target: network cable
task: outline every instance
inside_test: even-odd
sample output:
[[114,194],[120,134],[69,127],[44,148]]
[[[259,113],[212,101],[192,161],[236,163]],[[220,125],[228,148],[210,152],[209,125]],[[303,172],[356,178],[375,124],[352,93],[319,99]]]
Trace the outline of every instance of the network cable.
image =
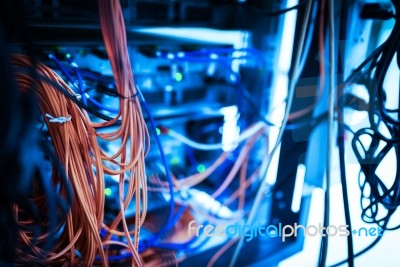
[[[272,159],[272,157],[278,149],[281,140],[283,135],[292,104],[294,94],[295,86],[297,81],[293,79],[289,79],[290,83],[289,84],[286,108],[284,118],[277,139],[274,146],[271,151],[266,160],[265,169],[261,172],[261,176],[264,177],[266,172],[268,169]],[[297,48],[298,50],[295,57],[294,64],[294,70],[291,78],[295,78],[298,77],[301,70],[297,69],[298,67],[303,49],[305,38],[307,25],[311,11],[312,0],[308,0],[307,2],[305,15],[303,21],[302,27],[300,32],[299,43]],[[247,219],[246,225],[252,225],[253,221],[258,210],[259,206],[265,195],[265,191],[268,186],[268,183],[266,179],[263,179],[261,183]],[[239,238],[238,243],[235,249],[230,265],[232,267],[234,266],[236,262],[243,245],[243,236]]]
[[[328,109],[328,125],[327,130],[328,134],[327,141],[327,149],[325,182],[324,215],[323,224],[325,228],[329,226],[330,216],[330,185],[331,181],[332,149],[332,140],[334,140],[334,123],[335,101],[335,77],[335,44],[334,40],[335,35],[334,24],[334,4],[333,0],[328,0],[328,29],[329,51],[329,86]],[[322,236],[319,263],[319,267],[325,267],[328,250],[328,235]],[[321,33],[323,33],[325,26],[324,20],[325,6],[325,0],[322,0],[321,7],[321,18],[320,25]],[[320,57],[325,57],[323,52]],[[323,72],[319,75],[324,76]],[[321,41],[325,41],[322,37]],[[321,86],[325,86],[325,84],[321,84]],[[323,61],[322,64],[326,64]]]
[[[345,133],[344,116],[343,112],[339,109],[337,121],[338,128],[337,132],[338,136],[337,138],[339,154],[340,175],[345,218],[345,222],[349,229],[352,229],[352,224],[350,215],[349,198],[347,184],[346,164],[345,159]],[[339,36],[339,40],[346,40],[347,34],[348,7],[345,1],[341,1],[340,22]],[[354,267],[354,255],[353,240],[352,235],[347,235],[347,251],[348,257],[347,261],[349,267]],[[338,54],[338,69],[339,75],[336,76],[338,80],[337,84],[343,84],[344,66],[344,60]],[[343,94],[343,87],[338,86],[337,91],[337,98]]]

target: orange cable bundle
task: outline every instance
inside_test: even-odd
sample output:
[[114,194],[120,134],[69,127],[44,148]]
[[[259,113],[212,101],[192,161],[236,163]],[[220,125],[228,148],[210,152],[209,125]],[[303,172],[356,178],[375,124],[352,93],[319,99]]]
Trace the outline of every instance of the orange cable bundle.
[[[137,92],[129,59],[124,21],[121,7],[118,0],[99,0],[99,6],[100,18],[103,36],[105,45],[113,71],[116,83],[117,90],[120,96],[120,110],[114,121],[94,124],[95,127],[102,127],[112,125],[120,116],[121,120],[121,125],[115,132],[104,134],[98,132],[98,137],[110,141],[120,138],[122,141],[121,149],[115,154],[109,157],[102,151],[102,159],[110,162],[119,166],[121,169],[116,171],[108,168],[104,168],[105,173],[120,176],[120,184],[119,189],[121,212],[109,227],[105,227],[110,234],[125,235],[135,264],[140,265],[143,263],[137,251],[139,238],[140,228],[144,221],[146,215],[147,205],[147,183],[145,171],[144,160],[149,148],[149,134],[142,114]],[[129,204],[135,195],[136,207],[135,226],[133,231],[129,230],[125,219],[124,210]],[[125,173],[129,173],[129,185],[127,195],[123,196],[124,190]],[[122,221],[123,232],[117,231],[116,228]],[[129,153],[124,149],[129,146]],[[131,240],[131,233],[134,237],[134,241]],[[130,160],[126,158],[130,156]]]
[[[32,247],[32,253],[20,252],[20,263],[34,262],[41,265],[90,266],[99,261],[95,256],[100,256],[101,264],[108,267],[108,245],[117,244],[132,254],[132,266],[142,266],[143,262],[138,252],[138,247],[140,228],[145,219],[147,207],[147,185],[144,162],[149,146],[149,137],[138,99],[127,51],[126,37],[121,8],[118,1],[100,1],[100,14],[105,44],[113,70],[120,99],[120,111],[111,121],[97,123],[91,122],[88,114],[73,101],[57,90],[57,86],[74,96],[73,90],[51,69],[42,64],[35,66],[40,79],[36,80],[24,72],[17,72],[16,80],[21,90],[27,91],[34,87],[40,103],[40,108],[44,118],[56,153],[64,166],[73,190],[74,200],[66,222],[60,222],[56,229],[61,232],[51,251],[42,251],[39,246],[50,233],[41,235],[33,245],[33,233],[20,229],[20,238],[25,245]],[[104,174],[119,175],[119,194],[121,211],[110,225],[103,225],[104,205]],[[129,230],[125,217],[125,210],[133,199],[136,207],[134,230]],[[98,146],[101,140],[121,143],[114,155],[109,155]],[[31,63],[28,57],[18,55],[13,57],[13,64],[17,67],[30,67]],[[21,219],[24,212],[16,206],[14,210],[20,225],[28,225],[34,222]],[[111,240],[111,235],[125,236],[127,244]],[[105,127],[113,126],[119,120],[120,126],[114,131],[106,130]],[[54,184],[59,184],[60,179],[54,170],[52,177]],[[104,238],[99,237],[102,228],[109,232]],[[36,200],[43,202],[43,195],[36,195]],[[61,188],[60,193],[66,195],[66,188]]]
[[[20,237],[23,243],[28,246],[33,246],[33,254],[20,251],[20,262],[33,262],[44,265],[53,264],[69,266],[83,262],[87,267],[93,263],[97,254],[101,254],[103,262],[106,262],[99,233],[103,218],[104,204],[104,184],[102,162],[96,159],[100,153],[93,127],[90,125],[90,121],[85,111],[80,110],[78,106],[70,100],[63,94],[55,89],[52,84],[43,79],[35,80],[29,75],[23,72],[16,72],[16,81],[21,90],[26,91],[34,88],[39,101],[40,108],[46,123],[56,153],[63,164],[73,189],[74,200],[69,214],[65,223],[65,229],[57,240],[50,252],[43,252],[32,243],[34,234],[20,230]],[[54,71],[38,62],[35,67],[38,75],[51,81],[73,94],[73,92],[63,80]],[[29,57],[19,55],[13,57],[12,62],[16,67],[31,67],[31,62]],[[52,179],[55,184],[60,184],[58,174],[53,170]],[[17,222],[21,211],[15,206]],[[66,188],[60,188],[60,194],[66,196]],[[62,225],[56,227],[61,230]],[[65,118],[64,122],[58,119]]]

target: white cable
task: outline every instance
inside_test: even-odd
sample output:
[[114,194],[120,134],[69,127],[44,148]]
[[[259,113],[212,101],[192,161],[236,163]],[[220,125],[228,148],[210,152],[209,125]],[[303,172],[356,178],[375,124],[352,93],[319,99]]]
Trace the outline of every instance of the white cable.
[[49,122],[58,123],[62,124],[70,121],[71,119],[71,115],[69,115],[65,117],[54,117],[51,115],[46,113],[46,117],[50,118],[49,119]]
[[[287,103],[284,116],[281,127],[278,134],[277,140],[271,152],[266,159],[266,166],[265,171],[261,174],[262,180],[253,204],[250,211],[248,218],[245,225],[252,225],[254,219],[256,215],[259,211],[259,207],[263,199],[267,192],[269,185],[267,179],[265,179],[266,173],[268,170],[272,159],[274,155],[278,149],[281,142],[291,109],[295,88],[296,83],[299,76],[299,72],[298,68],[304,44],[307,27],[308,22],[311,11],[312,0],[308,0],[305,13],[303,22],[299,37],[299,43],[296,54],[294,64],[294,71],[292,72],[292,76],[289,81],[290,82],[288,90]],[[245,233],[239,237],[239,239],[229,266],[234,267],[240,252],[243,246],[244,239]]]
[[[331,161],[332,153],[332,140],[334,140],[334,129],[335,95],[335,85],[334,74],[335,68],[334,61],[335,57],[334,48],[334,24],[333,11],[334,7],[333,0],[329,0],[330,5],[329,16],[329,24],[330,32],[329,30],[330,51],[329,55],[330,63],[329,62],[330,67],[329,72],[330,72],[329,93],[329,98],[328,121],[328,138],[327,157],[326,176],[327,184],[331,179],[331,169],[332,159]],[[327,189],[330,187],[328,183],[327,185]]]
[[[218,150],[223,148],[225,144],[220,143],[214,144],[209,144],[199,143],[189,139],[181,134],[170,129],[169,128],[166,134],[187,145],[193,148],[200,150]],[[245,130],[239,137],[236,143],[240,143],[249,138],[258,132],[258,131],[267,126],[264,122],[259,122],[253,126],[249,129]]]

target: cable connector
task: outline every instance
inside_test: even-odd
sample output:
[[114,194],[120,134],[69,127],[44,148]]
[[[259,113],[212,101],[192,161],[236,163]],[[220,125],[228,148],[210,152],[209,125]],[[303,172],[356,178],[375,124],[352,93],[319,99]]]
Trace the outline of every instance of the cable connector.
[[70,121],[71,119],[71,115],[69,115],[65,117],[54,117],[49,114],[45,114],[47,115],[45,116],[49,118],[49,122],[53,122],[62,124]]

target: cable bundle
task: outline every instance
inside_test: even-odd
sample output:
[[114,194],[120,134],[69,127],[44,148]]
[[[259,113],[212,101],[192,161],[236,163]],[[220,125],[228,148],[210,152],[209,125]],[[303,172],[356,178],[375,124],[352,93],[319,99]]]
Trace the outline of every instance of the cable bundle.
[[[101,162],[94,160],[93,155],[100,155],[94,131],[87,114],[49,84],[43,80],[37,81],[22,71],[18,71],[15,78],[20,90],[27,91],[33,87],[39,101],[42,114],[46,117],[46,113],[53,117],[60,117],[71,116],[71,120],[65,123],[51,122],[49,118],[45,121],[56,153],[59,157],[73,186],[74,202],[64,226],[59,224],[58,229],[65,229],[48,255],[44,258],[37,258],[44,253],[37,250],[34,254],[21,253],[20,260],[27,262],[37,262],[41,264],[68,263],[73,265],[80,262],[79,256],[84,255],[84,264],[91,264],[101,249],[101,242],[98,232],[102,222],[104,197],[103,188],[103,182]],[[36,67],[38,75],[50,79],[72,93],[72,91],[56,73],[47,67],[38,63]],[[13,61],[14,66],[21,67],[30,67],[30,58],[23,56],[14,56]],[[31,239],[27,233],[20,231],[20,238],[29,246]],[[59,184],[59,176],[53,172],[52,179],[55,184]],[[61,186],[59,194],[64,196],[67,192],[65,188]],[[93,170],[92,165],[97,172]]]
[[[240,176],[240,186],[226,202],[229,204],[239,196],[240,200],[239,209],[242,209],[244,205],[244,192],[251,184],[257,176],[259,169],[258,167],[248,180],[246,180],[248,160],[252,149],[260,138],[264,135],[266,139],[265,139],[268,144],[267,126],[264,122],[260,122],[252,125],[240,135],[238,142],[246,141],[242,148],[240,150],[237,160],[222,184],[212,195],[212,197],[216,198],[222,194],[232,182],[238,173]],[[184,178],[179,179],[174,179],[174,188],[176,191],[185,190],[199,184],[209,177],[217,168],[221,166],[230,155],[232,155],[233,151],[229,152],[222,152],[212,165],[205,169],[204,172],[194,174]],[[193,141],[181,135],[166,127],[160,127],[162,134],[166,134],[196,149],[206,149],[211,150],[222,147],[222,144],[201,144]],[[154,179],[153,183],[163,186],[161,188],[149,187],[149,190],[165,192],[166,190],[167,183]]]
[[[113,69],[120,101],[120,109],[116,117],[106,122],[92,122],[86,112],[73,100],[74,92],[54,71],[42,64],[37,64],[38,80],[24,72],[24,68],[31,66],[30,59],[24,56],[14,56],[13,65],[17,67],[16,81],[21,90],[28,91],[33,87],[40,103],[40,109],[45,120],[54,149],[64,166],[73,188],[74,201],[67,219],[56,226],[58,239],[50,250],[44,252],[35,244],[33,235],[25,226],[19,233],[20,238],[25,245],[33,247],[31,253],[20,252],[19,258],[21,262],[32,262],[44,265],[52,265],[75,266],[80,264],[91,266],[100,260],[103,266],[108,266],[108,245],[115,243],[126,248],[133,256],[132,264],[136,266],[142,265],[142,260],[138,254],[139,234],[140,227],[143,223],[147,210],[146,179],[144,167],[144,158],[149,147],[147,130],[139,104],[127,52],[125,30],[119,1],[100,1],[100,9],[103,32],[106,46]],[[104,205],[104,174],[119,175],[120,213],[110,225],[103,225]],[[135,199],[136,211],[134,229],[129,229],[123,212],[132,200]],[[99,147],[100,140],[119,143],[119,149],[115,154],[109,155]],[[53,183],[60,185],[59,194],[66,197],[67,190],[60,181],[58,174],[53,171],[52,178]],[[15,213],[21,225],[28,226],[30,222],[24,221],[19,208],[15,206]],[[112,240],[112,235],[124,236],[127,244]],[[115,126],[112,131],[103,128],[116,125],[120,121],[119,127]],[[45,240],[48,234],[39,237],[39,242]],[[106,229],[107,234],[99,234]],[[128,188],[125,196],[125,183]]]
[[[366,61],[366,63],[371,62],[369,67],[370,75],[368,83],[369,101],[369,106],[368,113],[370,126],[358,130],[354,135],[352,142],[352,147],[360,164],[361,172],[359,178],[359,182],[362,193],[361,199],[362,213],[363,220],[368,223],[377,223],[382,229],[392,230],[400,228],[400,224],[393,226],[387,224],[388,220],[393,214],[400,204],[400,175],[399,162],[400,152],[398,146],[400,142],[400,120],[395,118],[400,116],[400,112],[399,108],[391,110],[385,106],[387,96],[387,92],[383,86],[384,81],[391,62],[397,53],[397,64],[400,65],[399,51],[400,47],[400,18],[399,16],[400,6],[397,1],[392,1],[396,11],[396,21],[393,29],[389,37],[381,46],[376,49]],[[386,177],[385,182],[377,175],[376,171],[383,160],[393,148],[396,156],[397,167],[394,179],[388,184],[388,180]],[[364,140],[371,140],[367,143],[362,141]],[[365,67],[365,64],[359,67]]]
[[[100,0],[99,4],[100,18],[105,46],[113,71],[115,78],[117,90],[120,96],[120,110],[113,121],[93,125],[96,127],[102,127],[111,125],[119,118],[121,118],[121,125],[116,131],[105,134],[99,133],[98,136],[103,139],[109,141],[117,140],[119,137],[122,141],[121,148],[117,153],[111,156],[102,153],[102,159],[117,165],[120,169],[115,171],[109,168],[104,169],[105,173],[113,175],[120,175],[120,184],[119,189],[121,212],[107,230],[111,233],[119,235],[125,235],[131,252],[133,253],[133,259],[136,265],[141,264],[141,260],[137,252],[139,241],[139,230],[145,219],[147,207],[147,189],[144,161],[145,156],[149,148],[149,137],[146,125],[143,118],[136,88],[134,83],[131,65],[130,66],[124,21],[120,4],[118,0],[109,1],[107,0]],[[129,230],[126,222],[124,218],[124,210],[132,200],[135,195],[136,208],[135,225],[133,230]],[[127,195],[124,196],[125,173],[128,173],[130,182],[128,188]],[[123,232],[114,230],[122,220]],[[129,153],[125,150],[125,146],[129,148]],[[133,233],[134,241],[130,240]]]

